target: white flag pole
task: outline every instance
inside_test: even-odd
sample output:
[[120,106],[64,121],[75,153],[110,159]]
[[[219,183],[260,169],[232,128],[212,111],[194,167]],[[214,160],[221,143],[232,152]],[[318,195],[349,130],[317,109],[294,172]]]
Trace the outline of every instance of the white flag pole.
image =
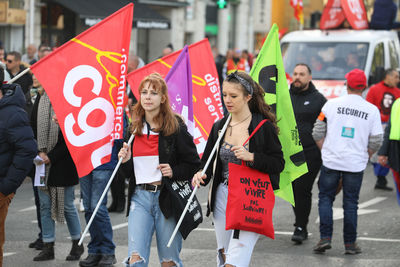
[[[121,157],[118,162],[101,196],[96,206],[95,210],[94,210],[90,219],[86,226],[86,227],[78,243],[78,245],[81,245],[85,236],[88,231],[91,224],[94,219],[99,208],[104,198],[107,193],[110,186],[119,168],[122,163],[123,158]],[[132,133],[128,142],[128,147],[132,143],[134,136]]]
[[[197,191],[198,187],[196,186],[193,190],[193,191],[186,205],[178,222],[177,223],[175,228],[171,236],[167,245],[167,247],[170,247],[173,240],[184,218],[189,207]],[[201,176],[203,176],[207,169],[216,150],[219,145],[221,139],[224,134],[229,123],[231,119],[231,114],[230,114],[222,129],[214,146],[201,173]]]
[[30,68],[26,68],[26,69],[19,73],[14,77],[8,81],[7,80],[7,84],[10,84],[17,80],[27,72],[30,71]]

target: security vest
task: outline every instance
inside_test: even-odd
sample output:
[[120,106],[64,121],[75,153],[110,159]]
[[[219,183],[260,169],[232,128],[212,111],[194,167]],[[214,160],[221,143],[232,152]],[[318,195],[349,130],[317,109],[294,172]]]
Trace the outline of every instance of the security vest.
[[235,63],[233,59],[228,59],[227,62],[227,75],[228,75],[232,73],[237,70],[240,71],[245,71],[246,64],[246,60],[242,58],[235,64]]
[[400,141],[400,98],[393,103],[391,113],[390,123],[391,125],[389,139],[391,140],[395,140]]

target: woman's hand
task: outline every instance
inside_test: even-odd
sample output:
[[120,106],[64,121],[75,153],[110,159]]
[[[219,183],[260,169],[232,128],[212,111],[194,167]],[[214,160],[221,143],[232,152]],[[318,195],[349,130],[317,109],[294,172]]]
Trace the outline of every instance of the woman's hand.
[[252,153],[248,151],[242,146],[233,146],[231,149],[231,150],[238,159],[245,161],[253,162],[254,160],[254,153]]
[[157,166],[157,170],[158,168],[161,172],[163,177],[164,176],[170,178],[171,178],[173,177],[173,173],[172,169],[168,163],[164,164],[160,164]]
[[50,159],[48,158],[47,153],[43,152],[39,152],[38,154],[42,159],[44,164],[48,164],[50,163]]
[[380,165],[385,166],[387,165],[388,161],[388,157],[383,155],[379,155],[381,156],[378,156],[378,161]]
[[195,187],[200,187],[200,184],[205,184],[204,179],[208,178],[207,177],[205,173],[202,177],[201,174],[201,172],[197,172],[192,179],[192,186]]
[[118,154],[118,158],[123,158],[122,163],[124,163],[128,161],[130,159],[131,155],[131,151],[130,146],[129,147],[125,141],[123,144],[123,146],[120,150]]

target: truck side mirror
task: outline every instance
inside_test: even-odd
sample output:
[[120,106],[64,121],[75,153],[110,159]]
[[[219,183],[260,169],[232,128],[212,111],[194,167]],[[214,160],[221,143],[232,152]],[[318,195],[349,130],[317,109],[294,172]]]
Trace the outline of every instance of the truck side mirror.
[[368,86],[370,86],[383,80],[385,71],[384,67],[379,66],[377,67],[376,67],[374,72],[369,76],[368,82]]

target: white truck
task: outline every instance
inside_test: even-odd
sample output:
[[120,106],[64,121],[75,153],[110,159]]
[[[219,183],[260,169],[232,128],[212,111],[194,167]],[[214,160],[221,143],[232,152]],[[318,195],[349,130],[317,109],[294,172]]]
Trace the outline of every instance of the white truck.
[[318,90],[327,98],[333,98],[342,95],[346,93],[345,80],[345,74],[352,69],[357,68],[364,70],[368,80],[368,84],[371,85],[382,80],[384,70],[388,68],[399,68],[400,54],[400,47],[397,32],[393,31],[367,30],[352,30],[343,29],[339,30],[307,30],[290,32],[282,38],[281,45],[283,60],[286,72],[290,75],[292,74],[294,67],[297,63],[305,63],[309,65],[312,71],[313,82]]

